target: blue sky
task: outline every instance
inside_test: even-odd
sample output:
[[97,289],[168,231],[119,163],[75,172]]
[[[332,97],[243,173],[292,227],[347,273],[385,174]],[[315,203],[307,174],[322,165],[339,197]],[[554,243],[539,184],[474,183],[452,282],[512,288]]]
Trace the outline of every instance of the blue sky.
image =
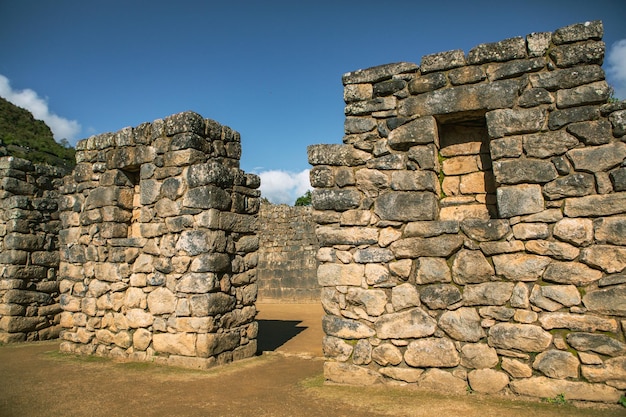
[[393,62],[406,61],[419,63],[423,55],[455,49],[468,51],[476,45],[592,20],[603,20],[607,50],[604,67],[609,81],[623,100],[626,96],[626,0],[515,1],[354,1],[190,1],[0,0],[0,96],[9,96],[53,126],[57,139],[66,138],[72,143],[89,135],[117,130],[190,109],[241,132],[243,149],[241,168],[262,175],[262,193],[272,201],[291,203],[308,188],[306,145],[322,143],[341,143],[344,122],[341,75],[350,71]]

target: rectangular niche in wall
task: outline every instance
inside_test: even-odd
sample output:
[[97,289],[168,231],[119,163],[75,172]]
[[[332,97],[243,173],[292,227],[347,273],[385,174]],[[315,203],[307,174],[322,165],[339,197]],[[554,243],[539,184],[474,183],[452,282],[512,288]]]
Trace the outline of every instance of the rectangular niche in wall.
[[489,149],[489,140],[484,112],[471,112],[442,116],[438,117],[439,142],[440,146],[439,153],[442,184],[442,198],[440,202],[440,220],[461,220],[469,218],[489,219],[497,217],[497,212],[495,192],[495,183]]

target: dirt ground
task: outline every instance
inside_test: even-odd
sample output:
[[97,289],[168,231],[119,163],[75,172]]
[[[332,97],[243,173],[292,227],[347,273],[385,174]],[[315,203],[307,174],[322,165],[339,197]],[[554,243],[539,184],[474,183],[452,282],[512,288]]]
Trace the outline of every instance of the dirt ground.
[[383,387],[370,388],[324,385],[322,376],[321,325],[322,309],[317,305],[281,305],[259,304],[259,347],[265,354],[204,372],[163,367],[142,363],[121,363],[99,358],[81,357],[59,354],[57,341],[0,346],[0,417],[69,416],[258,416],[438,416],[488,417],[493,416],[521,417],[604,416],[626,416],[626,408],[619,406],[593,406],[567,403],[563,405],[508,398],[489,398],[473,394],[458,396],[446,396],[406,389]]

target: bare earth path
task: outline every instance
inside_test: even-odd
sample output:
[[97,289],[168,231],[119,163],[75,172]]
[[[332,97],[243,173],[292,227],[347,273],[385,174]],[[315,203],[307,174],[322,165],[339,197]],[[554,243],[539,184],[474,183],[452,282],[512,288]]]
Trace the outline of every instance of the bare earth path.
[[254,358],[207,371],[193,371],[161,367],[150,364],[122,363],[96,358],[80,358],[58,354],[58,342],[45,342],[0,346],[0,417],[72,416],[347,416],[452,416],[477,417],[500,416],[512,417],[602,416],[626,416],[626,409],[619,406],[587,407],[487,398],[475,395],[448,397],[403,389],[327,386],[322,384],[321,337],[321,308],[316,305],[280,305],[260,304],[258,317],[260,325],[259,347],[268,353]]

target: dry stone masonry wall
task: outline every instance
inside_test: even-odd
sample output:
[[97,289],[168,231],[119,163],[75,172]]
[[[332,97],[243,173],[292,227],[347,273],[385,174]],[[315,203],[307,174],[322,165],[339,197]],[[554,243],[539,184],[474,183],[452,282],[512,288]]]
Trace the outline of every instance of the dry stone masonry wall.
[[312,198],[320,248],[318,278],[322,293],[326,380],[353,384],[398,383],[451,392],[512,393],[527,395],[616,403],[626,388],[626,102],[606,104],[610,93],[601,67],[604,51],[602,23],[596,21],[478,46],[465,55],[460,49],[422,57],[421,65],[398,63],[352,72],[343,76],[346,121],[343,145],[310,145]]
[[41,165],[34,165],[29,161],[13,157],[1,157],[0,163],[0,343],[4,343],[50,339],[58,337],[60,329],[58,319],[61,309],[58,303],[58,295],[59,287],[57,277],[59,262],[58,244],[59,220],[57,209],[58,190],[64,172],[59,169]]
[[258,230],[260,245],[258,255],[257,280],[259,288],[258,302],[299,303],[319,303],[320,297],[320,290],[317,281],[317,266],[316,255],[318,248],[311,208],[282,205],[262,204],[259,215]]
[[260,193],[260,178],[239,169],[241,149],[239,133],[190,111],[110,134],[98,135],[77,143],[77,167],[71,177],[66,177],[60,201],[62,228],[60,235],[60,302],[63,306],[61,351],[201,368],[255,355],[258,328],[255,317],[257,251],[259,242],[255,232]]

